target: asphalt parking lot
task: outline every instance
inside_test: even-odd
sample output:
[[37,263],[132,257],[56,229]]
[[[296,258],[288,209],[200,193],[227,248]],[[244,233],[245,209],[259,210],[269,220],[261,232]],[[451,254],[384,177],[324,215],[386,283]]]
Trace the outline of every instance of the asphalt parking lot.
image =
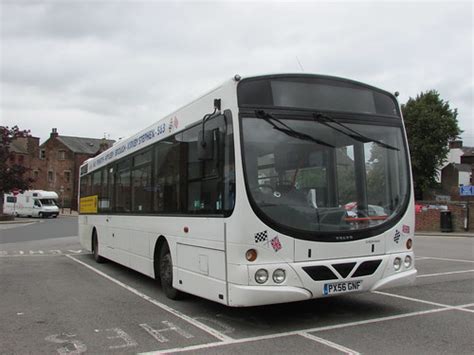
[[[43,240],[44,249],[39,250],[40,244],[12,244],[10,240],[0,246],[0,353],[46,353],[50,354],[180,352],[200,354],[295,353],[366,353],[371,354],[418,353],[440,353],[473,354],[474,348],[474,238],[433,237],[416,237],[417,268],[419,273],[416,285],[412,287],[396,288],[367,294],[354,294],[296,303],[238,309],[230,308],[192,296],[180,301],[167,300],[155,281],[114,263],[98,264],[70,237]],[[53,244],[55,249],[46,249]]]

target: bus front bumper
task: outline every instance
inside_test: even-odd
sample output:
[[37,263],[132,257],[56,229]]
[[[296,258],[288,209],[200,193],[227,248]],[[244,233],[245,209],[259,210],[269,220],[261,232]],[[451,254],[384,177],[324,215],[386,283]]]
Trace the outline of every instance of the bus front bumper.
[[235,307],[246,307],[264,305],[290,302],[307,300],[313,298],[312,292],[302,288],[291,286],[248,286],[229,284],[229,305]]

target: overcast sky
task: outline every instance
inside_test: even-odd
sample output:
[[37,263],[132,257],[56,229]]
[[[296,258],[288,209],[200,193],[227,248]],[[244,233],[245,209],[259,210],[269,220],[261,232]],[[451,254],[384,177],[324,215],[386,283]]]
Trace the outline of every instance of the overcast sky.
[[473,7],[471,2],[263,2],[226,2],[116,1],[110,0],[90,1],[10,1],[0,0],[0,124],[28,129],[43,142],[55,126],[62,135],[117,139],[135,133],[238,73],[242,76],[278,72],[301,72],[300,62],[305,72],[341,76],[364,82],[392,92],[399,91],[401,104],[423,91],[436,88],[452,108],[457,108],[465,145],[474,145],[473,92]]

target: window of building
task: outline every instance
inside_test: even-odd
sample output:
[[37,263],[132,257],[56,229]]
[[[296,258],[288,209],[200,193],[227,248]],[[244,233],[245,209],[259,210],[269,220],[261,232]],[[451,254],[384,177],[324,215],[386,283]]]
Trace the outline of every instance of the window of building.
[[48,178],[48,182],[52,183],[54,180],[54,176],[53,171],[48,171],[47,178]]
[[46,151],[45,149],[41,149],[40,152],[40,159],[46,159]]
[[64,179],[66,183],[69,183],[71,179],[71,171],[64,171]]
[[58,153],[58,160],[65,160],[66,158],[66,151],[64,150],[59,150]]
[[39,172],[40,171],[36,170],[33,172],[33,176],[35,180],[38,180],[39,176]]

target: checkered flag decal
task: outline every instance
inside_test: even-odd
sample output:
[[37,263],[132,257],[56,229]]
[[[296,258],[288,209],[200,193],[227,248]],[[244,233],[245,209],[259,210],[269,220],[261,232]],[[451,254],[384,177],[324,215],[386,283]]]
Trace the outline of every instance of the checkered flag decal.
[[394,242],[397,243],[399,242],[400,238],[400,231],[396,230],[394,237]]
[[266,230],[262,232],[260,232],[255,234],[255,243],[260,243],[268,241],[268,234]]

